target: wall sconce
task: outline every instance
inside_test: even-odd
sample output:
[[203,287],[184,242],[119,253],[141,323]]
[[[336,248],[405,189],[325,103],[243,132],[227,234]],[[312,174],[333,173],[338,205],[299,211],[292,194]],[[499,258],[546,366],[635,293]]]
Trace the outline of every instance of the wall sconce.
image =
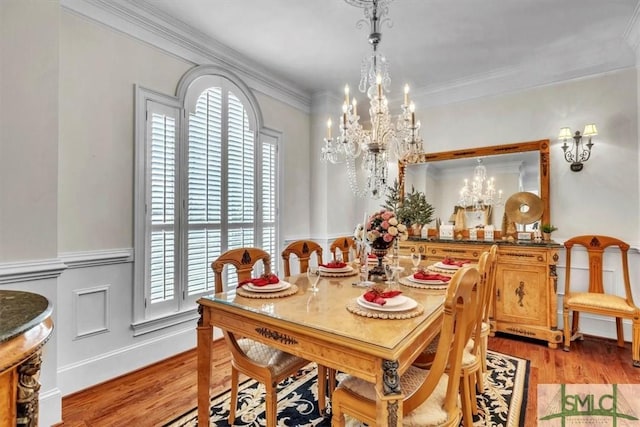
[[[558,137],[559,140],[563,141],[562,149],[563,149],[565,160],[571,164],[570,169],[575,172],[581,171],[583,168],[583,162],[586,162],[590,158],[591,150],[593,144],[591,139],[598,134],[595,123],[586,125],[582,134],[577,130],[573,136],[569,127],[562,128]],[[582,137],[588,137],[588,143],[584,144],[582,142]],[[566,142],[571,139],[574,140],[572,148]]]

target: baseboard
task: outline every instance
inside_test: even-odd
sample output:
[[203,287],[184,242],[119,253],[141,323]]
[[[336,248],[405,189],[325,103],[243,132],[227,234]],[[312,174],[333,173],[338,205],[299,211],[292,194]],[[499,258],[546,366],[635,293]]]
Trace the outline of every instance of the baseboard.
[[196,347],[196,334],[194,328],[190,326],[189,328],[144,341],[68,365],[58,368],[58,385],[63,397],[68,395],[144,367]]
[[49,390],[41,391],[39,395],[39,426],[52,426],[61,423],[62,417],[61,411],[62,405],[62,394],[60,388],[54,388]]

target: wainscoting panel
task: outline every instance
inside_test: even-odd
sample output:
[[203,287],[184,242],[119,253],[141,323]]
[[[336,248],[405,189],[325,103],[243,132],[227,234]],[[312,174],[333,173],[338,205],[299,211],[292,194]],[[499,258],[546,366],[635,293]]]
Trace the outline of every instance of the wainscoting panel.
[[110,317],[111,316],[109,304],[110,298],[110,285],[105,286],[86,289],[82,289],[73,291],[74,297],[73,301],[74,305],[75,319],[75,335],[74,340],[109,331]]

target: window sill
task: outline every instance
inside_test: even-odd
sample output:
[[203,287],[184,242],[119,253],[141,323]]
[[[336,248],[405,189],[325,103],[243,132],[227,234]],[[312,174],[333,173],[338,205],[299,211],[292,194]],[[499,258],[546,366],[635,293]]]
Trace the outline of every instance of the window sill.
[[168,328],[180,324],[193,321],[199,318],[197,307],[182,312],[169,314],[163,316],[134,323],[131,326],[133,330],[133,336],[136,337],[152,332]]

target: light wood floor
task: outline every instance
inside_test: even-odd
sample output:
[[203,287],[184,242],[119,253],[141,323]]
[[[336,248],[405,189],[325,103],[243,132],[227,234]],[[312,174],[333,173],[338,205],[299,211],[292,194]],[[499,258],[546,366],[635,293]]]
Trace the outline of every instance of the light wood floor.
[[[88,426],[159,426],[196,406],[196,351],[189,351],[146,368],[66,397],[62,401],[63,427]],[[624,349],[618,348],[613,341],[590,337],[581,342],[572,343],[571,352],[567,353],[560,350],[551,350],[544,343],[503,336],[490,338],[489,349],[528,359],[531,363],[526,421],[526,427],[534,427],[536,423],[537,384],[556,383],[640,383],[640,368],[632,367],[630,344]],[[212,364],[213,377],[211,387],[212,396],[228,389],[230,369],[228,352],[223,341],[216,341],[214,351],[218,358]]]

